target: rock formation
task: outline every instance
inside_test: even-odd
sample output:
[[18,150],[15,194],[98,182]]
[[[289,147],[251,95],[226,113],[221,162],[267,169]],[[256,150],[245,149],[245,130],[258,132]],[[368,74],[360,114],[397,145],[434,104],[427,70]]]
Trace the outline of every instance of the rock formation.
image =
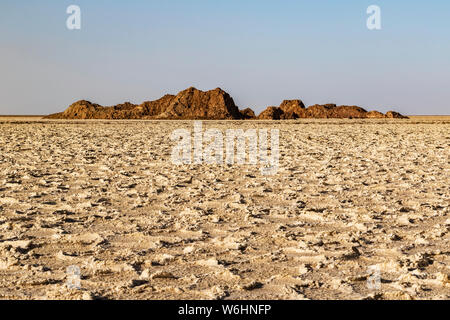
[[404,116],[397,112],[393,111],[388,111],[386,114],[386,118],[393,118],[402,119],[406,119],[409,117]]
[[372,111],[368,112],[363,108],[356,106],[336,106],[335,104],[315,105],[310,106],[307,108],[304,107],[300,100],[286,100],[278,107],[269,107],[258,116],[258,119],[265,120],[277,120],[282,119],[291,120],[301,118],[343,118],[354,119],[377,118],[390,118],[405,119],[406,117],[396,112],[390,111],[385,115],[377,111]]
[[240,119],[241,115],[233,100],[229,94],[219,88],[210,91],[204,92],[191,87],[179,93],[175,96],[166,110],[155,117],[158,119],[209,119],[213,120],[236,119]]
[[257,119],[264,120],[280,120],[283,113],[283,111],[277,107],[271,106],[270,106],[260,114],[257,118]]
[[65,111],[47,116],[48,119],[168,119],[207,120],[245,120],[249,119],[272,120],[284,120],[304,118],[396,118],[400,119],[407,118],[396,112],[390,111],[385,115],[377,111],[368,112],[359,106],[336,106],[335,104],[315,105],[306,108],[301,100],[284,100],[279,107],[270,106],[256,117],[252,109],[248,108],[241,110],[236,106],[231,96],[220,88],[204,92],[192,87],[180,92],[176,95],[166,95],[157,100],[144,102],[138,106],[129,102],[114,106],[106,107],[84,100],[77,101],[70,106]]
[[331,110],[337,106],[333,104],[328,104],[326,105],[313,105],[307,108],[306,113],[306,118],[328,118],[330,110]]
[[241,117],[241,119],[245,120],[252,119],[256,119],[256,116],[254,112],[251,108],[247,108],[245,109],[240,111]]
[[[126,103],[110,107],[105,107],[83,100],[76,102],[63,112],[50,115],[46,118],[57,119],[213,119],[217,120],[234,119],[240,119],[244,117],[237,108],[229,94],[219,88],[205,92],[193,88],[189,88],[175,95],[166,95],[158,100],[145,102],[140,105],[135,105],[130,103]],[[248,109],[244,114],[248,117],[252,115]]]
[[383,113],[376,111],[369,111],[371,112],[367,112],[366,117],[367,118],[386,118],[386,117]]
[[306,116],[305,106],[301,100],[284,100],[279,107],[279,108],[283,113],[283,114],[280,119],[288,119],[305,118]]

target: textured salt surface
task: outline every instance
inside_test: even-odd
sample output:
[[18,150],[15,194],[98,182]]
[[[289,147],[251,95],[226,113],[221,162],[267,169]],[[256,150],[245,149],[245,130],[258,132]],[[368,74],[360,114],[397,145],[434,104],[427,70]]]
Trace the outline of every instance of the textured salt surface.
[[[193,129],[191,121],[32,121],[9,119],[0,122],[0,299],[89,299],[97,297],[112,299],[365,299],[417,299],[450,298],[449,269],[450,121],[379,120],[375,121],[344,120],[328,121],[269,122],[209,121],[203,123],[204,128],[280,128],[280,168],[277,175],[262,176],[258,166],[187,165],[175,166],[170,162],[171,148],[170,133],[177,128]],[[366,284],[368,266],[378,265],[381,273],[381,290],[370,290]],[[67,288],[66,268],[73,265],[81,270],[81,290]]]

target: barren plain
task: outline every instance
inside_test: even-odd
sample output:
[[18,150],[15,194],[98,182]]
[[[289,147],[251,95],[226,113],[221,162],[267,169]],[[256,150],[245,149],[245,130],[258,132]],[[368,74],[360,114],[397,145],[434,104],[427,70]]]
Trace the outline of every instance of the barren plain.
[[[276,128],[280,130],[280,167],[276,175],[261,175],[258,165],[176,165],[171,162],[172,142],[169,137],[173,130],[181,128],[192,130],[193,121],[82,121],[42,120],[38,118],[0,118],[0,299],[450,299],[450,215],[450,118],[413,118],[406,120],[317,120],[307,119],[292,121],[203,121],[203,127],[224,130],[231,128]],[[75,266],[80,272],[79,289],[69,285],[67,267]],[[373,270],[379,270],[380,282],[377,288],[368,286]]]

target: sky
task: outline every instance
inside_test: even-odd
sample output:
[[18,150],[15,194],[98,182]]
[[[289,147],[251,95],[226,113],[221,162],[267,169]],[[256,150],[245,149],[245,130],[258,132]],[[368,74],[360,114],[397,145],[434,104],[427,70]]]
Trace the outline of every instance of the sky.
[[[314,1],[264,0],[125,0],[0,0],[0,114],[46,114],[65,110],[73,102],[84,99],[103,105],[113,105],[127,101],[138,104],[144,101],[157,99],[167,93],[175,93],[192,86],[205,91],[219,87],[229,93],[240,108],[250,107],[258,113],[270,105],[279,105],[283,99],[301,99],[307,105],[326,103],[358,105],[370,110],[395,110],[407,115],[422,114],[450,115],[450,1],[383,0],[318,0]],[[68,30],[66,8],[77,4],[81,10],[81,30]],[[368,30],[366,22],[369,17],[366,11],[371,4],[381,8],[381,30]]]

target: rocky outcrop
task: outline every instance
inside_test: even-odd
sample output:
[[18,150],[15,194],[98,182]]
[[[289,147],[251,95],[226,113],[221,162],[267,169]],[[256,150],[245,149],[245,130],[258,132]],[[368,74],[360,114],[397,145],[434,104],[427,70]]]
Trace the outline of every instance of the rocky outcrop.
[[176,96],[168,94],[157,100],[153,101],[147,101],[138,106],[139,112],[141,112],[143,116],[143,119],[151,119],[166,111]]
[[[378,118],[378,119],[385,118],[390,118],[405,119],[406,117],[396,112],[389,112],[385,115],[377,111],[372,111],[368,112],[363,108],[356,106],[336,106],[335,104],[315,105],[310,106],[307,108],[302,108],[300,104],[292,103],[288,103],[285,101],[278,107],[269,107],[258,116],[258,119],[271,120],[277,120],[284,119],[288,120],[302,118],[312,118],[316,119],[325,118],[340,118],[355,119]],[[298,100],[290,100],[293,101],[300,101]]]
[[306,113],[306,118],[329,118],[330,116],[330,110],[331,110],[337,106],[333,104],[328,104],[326,105],[313,105],[307,108]]
[[204,92],[191,87],[179,93],[175,96],[166,110],[155,117],[158,119],[206,119],[215,120],[236,119],[240,119],[241,115],[231,96],[220,88]]
[[256,116],[254,112],[251,108],[247,108],[245,109],[240,111],[242,121],[243,120],[257,119],[256,118]]
[[304,104],[301,100],[284,100],[278,108],[273,106],[269,107],[261,113],[258,117],[258,119],[267,120],[289,120],[301,118],[306,118],[306,112]]
[[306,113],[305,108],[305,106],[301,100],[284,100],[279,107],[280,110],[283,111],[283,116],[282,114],[281,119],[290,119],[305,118]]
[[102,115],[106,114],[105,108],[97,104],[91,103],[91,101],[81,100],[74,103],[67,109],[63,112],[54,114],[47,116],[47,118],[56,119],[96,119],[101,118]]
[[168,94],[157,100],[144,102],[138,106],[129,102],[114,106],[106,107],[84,100],[77,101],[70,106],[65,111],[47,116],[48,119],[171,119],[181,119],[192,120],[196,119],[221,120],[245,120],[250,119],[273,120],[289,120],[303,118],[353,118],[357,119],[370,118],[392,118],[399,119],[408,118],[396,112],[390,111],[385,115],[377,111],[369,111],[357,106],[336,106],[335,104],[315,105],[306,108],[301,100],[284,100],[279,107],[270,106],[256,117],[252,109],[248,108],[241,110],[236,106],[231,96],[220,88],[208,91],[202,91],[192,87],[173,95]]
[[386,117],[383,113],[376,111],[369,111],[371,112],[367,112],[366,117],[367,118],[378,119],[382,118],[386,118]]
[[337,106],[335,107],[330,109],[328,118],[348,118],[352,119],[355,118],[357,119],[366,118],[367,111],[364,109],[360,107],[356,106]]
[[280,108],[272,106],[270,106],[260,114],[257,118],[257,119],[262,120],[280,120],[283,113],[283,112]]
[[397,112],[393,111],[390,111],[386,113],[386,118],[404,119],[406,119],[409,117],[404,116]]
[[[205,92],[192,87],[180,92],[176,96],[170,95],[166,95],[158,100],[145,102],[139,105],[135,105],[130,103],[126,103],[110,107],[105,107],[83,100],[74,103],[68,109],[61,113],[54,114],[47,117],[54,119],[212,119],[216,120],[237,119],[241,119],[243,116],[229,94],[219,88]],[[251,113],[248,109],[245,113],[245,117],[251,117]]]

